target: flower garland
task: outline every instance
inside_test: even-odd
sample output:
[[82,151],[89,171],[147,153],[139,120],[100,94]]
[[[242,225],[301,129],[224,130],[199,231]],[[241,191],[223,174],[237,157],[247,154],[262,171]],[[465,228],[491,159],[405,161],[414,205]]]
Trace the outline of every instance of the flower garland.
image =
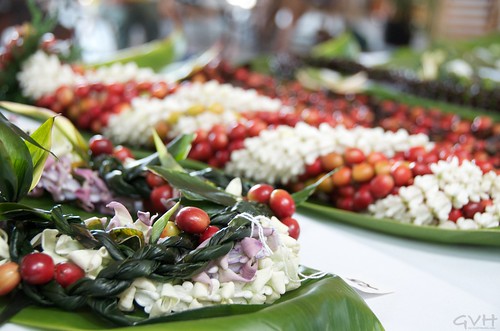
[[369,128],[357,127],[353,129],[347,129],[341,125],[333,127],[327,124],[322,124],[317,128],[300,121],[295,127],[285,126],[279,126],[272,130],[264,130],[256,137],[245,139],[243,149],[236,150],[231,154],[231,158],[225,169],[230,174],[264,182],[286,184],[294,181],[305,171],[306,165],[312,164],[319,157],[335,151],[341,153],[348,147],[356,147],[367,153],[375,151],[381,152],[390,157],[398,151],[404,151],[414,146],[425,146],[428,150],[433,146],[425,134],[409,135],[407,131],[387,132],[380,128]]
[[163,76],[154,73],[154,71],[148,68],[139,68],[133,61],[125,64],[116,63],[110,66],[98,68],[94,70],[86,70],[82,72],[75,71],[71,65],[62,63],[56,54],[48,54],[42,50],[38,50],[22,64],[21,71],[16,75],[20,85],[24,96],[36,100],[46,95],[53,94],[60,86],[72,87],[97,83],[109,84],[114,83],[125,83],[131,81],[147,81],[152,82],[165,80]]
[[369,213],[378,218],[390,218],[405,223],[409,223],[417,225],[436,225],[442,228],[453,229],[461,229],[465,230],[496,227],[500,225],[500,176],[493,171],[483,174],[480,168],[471,161],[466,160],[460,163],[456,157],[449,161],[440,161],[431,165],[432,174],[415,177],[414,184],[406,187],[400,187],[398,195],[390,195],[376,202],[368,207]]
[[110,137],[117,143],[128,143],[136,145],[145,145],[150,141],[152,129],[163,121],[168,124],[167,138],[171,139],[180,134],[194,132],[199,129],[208,130],[217,124],[227,124],[235,122],[243,111],[269,111],[274,112],[284,109],[282,103],[277,99],[261,96],[254,90],[246,90],[227,84],[221,84],[216,81],[212,81],[205,83],[194,83],[182,85],[175,93],[162,100],[151,98],[133,98],[131,107],[118,114],[111,116],[107,126],[104,130],[105,135]]

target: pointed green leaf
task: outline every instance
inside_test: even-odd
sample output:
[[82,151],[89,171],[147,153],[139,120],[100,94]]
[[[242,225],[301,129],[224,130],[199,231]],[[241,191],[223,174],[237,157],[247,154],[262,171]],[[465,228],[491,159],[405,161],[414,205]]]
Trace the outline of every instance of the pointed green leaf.
[[11,130],[21,138],[42,149],[44,149],[43,146],[42,146],[24,131],[21,129],[16,125],[12,123],[1,113],[0,114],[0,121],[4,122]]
[[170,218],[178,208],[181,202],[177,202],[176,204],[165,213],[153,224],[150,241],[150,244],[156,244],[159,239],[161,235],[161,234]]
[[54,116],[43,123],[36,131],[31,134],[31,137],[41,145],[45,149],[42,149],[28,142],[26,144],[28,148],[32,158],[33,166],[33,177],[31,185],[30,190],[34,188],[37,184],[41,177],[47,157],[48,157],[52,142],[52,130],[54,122]]
[[15,171],[13,167],[13,163],[8,152],[7,148],[1,140],[0,141],[0,201],[14,201],[17,190],[17,179]]
[[185,134],[177,137],[168,144],[167,149],[169,153],[173,156],[176,161],[181,161],[186,159],[191,149],[191,144],[195,137],[195,134]]
[[490,246],[500,246],[500,227],[482,229],[468,230],[446,229],[435,226],[421,226],[407,223],[403,223],[395,219],[383,218],[376,218],[370,215],[342,210],[318,203],[308,202],[301,205],[301,211],[308,211],[312,213],[316,216],[321,215],[332,221],[338,222],[342,222],[376,231],[398,236],[433,242],[452,244],[460,244]]
[[299,205],[306,201],[314,192],[319,185],[326,179],[338,171],[338,169],[334,169],[328,173],[323,176],[315,182],[309,185],[303,189],[299,191],[292,194],[292,198],[294,199],[296,205]]
[[175,29],[170,36],[165,39],[151,42],[135,47],[122,50],[116,53],[111,60],[102,62],[89,64],[87,67],[93,68],[105,66],[109,66],[115,63],[119,63],[124,64],[132,62],[136,63],[140,67],[144,67],[149,68],[155,71],[158,71],[178,58],[182,58],[185,52],[185,39],[182,31]]
[[[2,141],[4,148],[3,153],[6,153],[10,159],[11,166],[6,166],[6,169],[12,168],[16,179],[14,187],[10,187],[12,195],[9,197],[9,201],[18,201],[28,193],[31,186],[33,175],[33,166],[28,148],[20,137],[12,130],[10,126],[3,121],[0,121],[0,141]],[[10,177],[9,182],[13,184],[14,182]]]
[[163,142],[154,129],[153,131],[153,138],[160,162],[163,167],[180,171],[184,171],[184,170],[168,152]]
[[88,161],[89,158],[87,141],[82,136],[72,123],[68,119],[53,112],[47,109],[16,103],[5,101],[0,101],[0,106],[10,112],[29,117],[40,121],[44,121],[55,116],[57,116],[55,120],[55,129],[59,132],[70,142],[73,147],[73,149],[84,161]]
[[171,185],[182,191],[201,196],[210,201],[227,206],[232,206],[237,202],[236,197],[221,189],[195,176],[192,176],[187,173],[161,167],[157,166],[150,166],[149,169],[165,179]]
[[311,53],[313,57],[328,57],[326,58],[337,57],[351,59],[356,59],[359,55],[360,51],[360,47],[358,43],[352,34],[348,33],[345,33],[335,38],[329,40],[316,46],[312,49]]

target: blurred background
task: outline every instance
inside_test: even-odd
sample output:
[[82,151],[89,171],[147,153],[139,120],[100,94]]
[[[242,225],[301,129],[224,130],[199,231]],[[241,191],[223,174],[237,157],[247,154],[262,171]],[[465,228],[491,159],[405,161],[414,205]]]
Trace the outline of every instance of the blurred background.
[[[500,0],[310,0],[93,0],[37,0],[37,4],[46,12],[57,13],[59,23],[55,33],[58,38],[72,38],[81,49],[85,61],[105,58],[117,50],[164,38],[176,29],[181,29],[184,33],[189,55],[205,50],[217,41],[221,41],[225,44],[223,56],[235,62],[248,59],[263,53],[291,52],[296,54],[307,53],[313,45],[338,36],[348,30],[356,39],[364,52],[383,52],[399,46],[408,46],[421,50],[435,40],[473,39],[500,29]],[[25,0],[0,0],[0,34],[3,40],[8,40],[12,25],[20,24],[30,19]]]

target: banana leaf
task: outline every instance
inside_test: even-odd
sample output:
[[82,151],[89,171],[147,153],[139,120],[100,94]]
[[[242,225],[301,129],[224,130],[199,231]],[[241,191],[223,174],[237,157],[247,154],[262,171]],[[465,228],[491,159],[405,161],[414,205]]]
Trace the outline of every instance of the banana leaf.
[[492,229],[466,230],[443,229],[435,226],[420,226],[399,222],[396,220],[386,218],[382,219],[375,218],[369,215],[351,212],[316,203],[308,202],[303,204],[299,207],[301,211],[308,212],[315,216],[319,215],[333,221],[342,222],[372,230],[398,236],[432,242],[448,244],[461,244],[491,246],[500,246],[500,227],[490,228]]
[[[321,330],[383,330],[381,323],[358,294],[339,277],[332,275],[327,275],[320,279],[311,279],[304,281],[300,287],[283,295],[278,301],[270,305],[221,305],[178,313],[166,318],[171,321],[124,328],[115,328],[112,330],[141,330],[145,331],[164,330],[291,330],[310,331]],[[23,310],[9,321],[24,326],[55,330],[107,330],[112,326],[85,311],[76,311],[70,312],[57,309],[31,306]],[[4,308],[8,301],[4,297],[0,302],[0,309]],[[312,274],[315,270],[303,268],[303,273]]]
[[389,88],[378,84],[373,84],[369,89],[365,91],[368,94],[379,98],[388,99],[407,104],[411,106],[420,106],[432,108],[438,108],[441,112],[454,113],[466,119],[472,120],[477,116],[489,116],[496,122],[500,121],[500,112],[484,111],[475,108],[457,105],[416,96]]
[[94,68],[111,65],[115,63],[120,63],[135,62],[140,67],[148,67],[155,71],[159,71],[167,65],[171,63],[175,60],[183,57],[185,52],[185,40],[181,31],[176,30],[167,38],[160,40],[151,42],[135,47],[122,50],[115,53],[112,59],[105,61],[85,64],[89,68]]

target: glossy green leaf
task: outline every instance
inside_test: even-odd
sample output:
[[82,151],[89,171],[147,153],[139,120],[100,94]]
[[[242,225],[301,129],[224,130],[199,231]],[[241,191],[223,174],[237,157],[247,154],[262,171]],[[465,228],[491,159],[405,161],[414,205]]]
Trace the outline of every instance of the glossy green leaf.
[[348,33],[343,33],[343,34],[333,39],[329,40],[314,47],[311,52],[312,56],[317,57],[336,57],[352,59],[356,59],[359,55],[360,51],[360,47],[358,43],[352,34]]
[[181,161],[186,159],[191,149],[191,144],[195,137],[195,134],[184,134],[179,136],[178,136],[168,144],[167,149],[170,155],[172,155],[176,161]]
[[152,166],[148,168],[163,178],[171,185],[184,191],[198,195],[208,200],[222,205],[229,206],[234,205],[237,201],[234,196],[215,186],[195,176],[192,176],[187,173],[156,166]]
[[161,71],[167,81],[179,81],[188,77],[195,72],[198,71],[207,65],[219,56],[220,52],[222,51],[223,47],[222,43],[216,42],[208,49],[201,54],[190,57],[185,60],[173,62],[167,66]]
[[177,202],[176,204],[165,213],[158,219],[157,219],[153,225],[151,233],[150,243],[157,243],[158,239],[160,238],[161,234],[171,217],[175,212],[178,208],[181,202]]
[[464,230],[444,229],[433,226],[419,226],[411,224],[403,223],[390,219],[381,219],[375,218],[369,215],[351,212],[315,203],[308,202],[301,205],[301,210],[318,214],[329,219],[329,220],[342,222],[369,229],[393,235],[415,239],[450,244],[463,244],[493,246],[500,246],[500,227],[490,229],[470,230]]
[[[149,321],[156,324],[139,325],[131,328],[114,328],[113,330],[159,331],[180,330],[264,330],[310,331],[323,330],[348,330],[379,331],[384,329],[377,318],[355,291],[340,278],[332,275],[328,275],[320,279],[311,279],[303,282],[300,288],[285,294],[276,303],[269,305],[221,305],[183,312]],[[109,329],[111,325],[86,311],[64,311],[54,308],[31,307],[24,310],[14,317],[11,321],[15,323],[31,327],[44,328],[52,330],[65,330],[72,331]],[[304,273],[310,274],[316,271],[305,268]],[[6,299],[1,303],[6,305]]]
[[[46,149],[24,131],[16,125],[11,122],[0,112],[0,121],[4,122],[10,129],[22,139],[29,142],[34,145],[41,149]],[[1,105],[0,108],[2,108]]]
[[436,108],[443,112],[456,114],[466,119],[472,120],[477,116],[481,115],[490,117],[496,121],[500,121],[500,112],[484,111],[474,108],[452,104],[441,101],[433,100],[413,95],[386,87],[379,84],[372,84],[370,88],[365,92],[368,94],[379,98],[388,99],[403,103],[412,106],[420,106],[430,108]]
[[58,116],[58,114],[46,109],[23,104],[16,103],[5,101],[0,101],[0,107],[5,108],[7,111],[21,115],[40,121],[45,121],[56,116],[54,127],[60,133],[70,142],[73,147],[74,152],[78,154],[84,161],[88,161],[89,157],[87,140],[83,138],[79,131],[75,127],[70,120],[63,116]]
[[87,67],[95,68],[103,66],[108,66],[117,63],[125,64],[131,62],[136,63],[139,67],[150,68],[155,71],[158,71],[174,61],[176,59],[182,57],[185,51],[185,39],[182,32],[176,29],[169,37],[162,40],[154,41],[135,47],[122,50],[117,52],[111,60],[102,62],[88,64]]
[[12,160],[4,143],[0,140],[0,197],[0,201],[13,201],[16,194],[17,188],[17,180],[16,173],[14,169]]
[[4,177],[3,172],[0,177],[0,189],[4,198],[8,201],[18,201],[28,193],[33,179],[33,166],[28,148],[23,141],[5,121],[0,121],[0,140],[2,143],[1,151],[3,155],[1,161],[10,163],[10,165],[2,165],[2,170],[6,170],[6,177]]
[[303,189],[299,191],[292,194],[292,198],[293,198],[296,205],[299,205],[306,201],[315,191],[318,186],[326,179],[331,176],[336,172],[338,171],[338,169],[334,169],[328,173],[323,176],[313,183],[307,186]]
[[159,159],[162,166],[169,169],[173,169],[179,171],[184,171],[184,170],[176,161],[171,154],[169,154],[166,147],[161,139],[155,130],[153,130],[153,138],[156,150],[157,150]]
[[42,175],[45,163],[50,151],[52,142],[52,129],[54,122],[54,116],[43,123],[36,131],[31,134],[31,137],[41,145],[45,149],[42,149],[28,142],[26,144],[30,152],[33,164],[33,177],[30,189],[31,190],[36,186]]
[[145,242],[144,235],[142,231],[133,228],[127,227],[118,227],[110,230],[109,235],[114,242],[121,245],[125,245],[135,250],[139,249],[139,248],[144,246]]

